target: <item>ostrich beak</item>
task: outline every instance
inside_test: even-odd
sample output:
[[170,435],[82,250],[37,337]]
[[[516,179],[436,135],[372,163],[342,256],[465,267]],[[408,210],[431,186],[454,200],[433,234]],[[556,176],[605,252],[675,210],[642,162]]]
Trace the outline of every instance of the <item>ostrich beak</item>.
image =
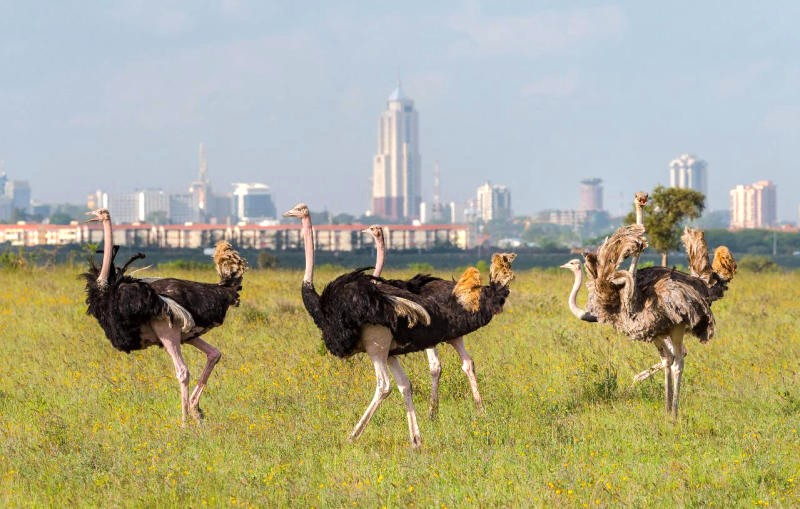
[[560,265],[560,268],[568,269],[570,270],[572,269],[572,265],[569,262],[562,265]]
[[293,217],[294,215],[293,213],[292,215],[292,210],[285,212],[281,215],[284,217]]
[[[96,216],[95,216],[86,220],[85,223],[94,222],[98,222],[101,220]],[[85,214],[90,216],[94,214],[91,212],[88,212]]]
[[370,233],[370,232],[369,228],[366,228],[361,230],[361,233]]

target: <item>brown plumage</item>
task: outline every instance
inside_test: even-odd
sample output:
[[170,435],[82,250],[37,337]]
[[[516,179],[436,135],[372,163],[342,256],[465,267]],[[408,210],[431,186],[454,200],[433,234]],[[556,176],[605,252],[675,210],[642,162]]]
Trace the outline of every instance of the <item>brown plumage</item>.
[[[629,271],[618,270],[620,263],[629,255],[637,256],[646,245],[643,225],[622,226],[601,245],[596,255],[586,255],[589,296],[586,310],[578,308],[575,299],[582,280],[580,261],[574,260],[562,266],[573,271],[575,279],[568,303],[573,314],[583,320],[606,323],[635,340],[655,343],[662,359],[661,363],[636,375],[635,380],[640,382],[662,368],[665,372],[665,406],[668,413],[677,418],[679,389],[686,351],[682,338],[687,331],[703,342],[710,340],[715,335],[715,322],[710,303],[722,297],[728,286],[714,270],[708,260],[708,251],[703,234],[697,230],[687,229],[684,239],[692,275],[664,267],[650,267]],[[725,255],[720,255],[720,265],[731,266]]]

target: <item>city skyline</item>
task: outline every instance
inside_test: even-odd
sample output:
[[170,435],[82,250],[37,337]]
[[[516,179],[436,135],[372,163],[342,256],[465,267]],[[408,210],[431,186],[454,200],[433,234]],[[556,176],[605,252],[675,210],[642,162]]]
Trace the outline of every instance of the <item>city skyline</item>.
[[797,221],[800,181],[795,144],[800,135],[800,61],[795,51],[800,39],[792,21],[800,15],[799,4],[781,0],[762,5],[674,4],[659,7],[633,2],[526,4],[503,4],[468,1],[444,4],[275,6],[270,4],[226,1],[219,4],[91,3],[52,6],[50,15],[26,3],[2,10],[0,57],[5,79],[0,82],[0,159],[10,178],[28,181],[37,201],[79,203],[95,188],[120,193],[143,185],[184,191],[187,178],[196,174],[198,142],[206,142],[211,187],[227,192],[232,182],[265,182],[273,190],[279,210],[303,199],[315,209],[359,213],[369,208],[369,180],[375,148],[375,117],[399,77],[421,114],[422,200],[431,200],[434,161],[439,161],[444,202],[465,200],[485,180],[502,182],[513,191],[515,214],[575,207],[574,183],[591,176],[603,179],[605,209],[614,214],[629,210],[632,192],[668,184],[668,163],[679,153],[697,153],[708,163],[708,210],[728,209],[729,190],[740,184],[770,179],[778,190],[778,220]]

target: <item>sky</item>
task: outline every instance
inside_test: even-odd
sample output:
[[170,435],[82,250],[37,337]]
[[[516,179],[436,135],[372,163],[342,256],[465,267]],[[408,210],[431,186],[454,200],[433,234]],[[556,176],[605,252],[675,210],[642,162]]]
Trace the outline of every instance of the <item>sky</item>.
[[605,1],[405,1],[401,2],[141,1],[0,2],[0,160],[10,179],[29,180],[35,201],[80,204],[96,189],[114,193],[149,187],[184,193],[197,174],[199,143],[205,144],[210,182],[216,192],[230,192],[232,182],[266,182],[280,212],[303,200],[313,209],[360,214],[368,208],[379,117],[399,79],[419,112],[424,199],[431,199],[434,164],[439,163],[444,200],[462,202],[487,180],[510,187],[514,214],[530,214],[540,210],[577,208],[580,179],[603,178],[605,208],[615,215],[630,209],[634,191],[669,184],[669,161],[688,152],[708,161],[708,210],[727,209],[730,188],[768,178],[776,184],[779,220],[797,221],[800,183],[800,4],[796,0],[671,2]]

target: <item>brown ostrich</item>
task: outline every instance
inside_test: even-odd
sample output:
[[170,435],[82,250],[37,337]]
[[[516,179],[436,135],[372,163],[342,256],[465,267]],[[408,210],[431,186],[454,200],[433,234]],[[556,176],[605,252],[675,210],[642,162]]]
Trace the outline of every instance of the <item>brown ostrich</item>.
[[[104,233],[102,266],[98,269],[92,260],[88,271],[82,275],[86,282],[88,314],[94,316],[115,348],[128,353],[155,345],[163,346],[172,359],[180,385],[182,425],[186,423],[187,413],[198,420],[204,416],[200,407],[200,398],[214,367],[221,357],[220,351],[202,339],[201,335],[223,323],[228,307],[238,305],[243,273],[247,264],[227,242],[221,241],[216,246],[214,260],[220,279],[219,283],[205,283],[168,278],[142,280],[123,274],[128,264],[120,270],[113,266],[112,225],[109,210],[99,209],[89,213],[94,216],[90,221],[102,221]],[[189,372],[181,353],[181,343],[192,345],[207,355],[206,364],[191,395],[188,390]],[[131,260],[144,256],[139,254]]]
[[[464,345],[464,336],[443,340],[454,348],[461,360],[461,368],[467,377],[475,404],[480,411],[484,412],[483,403],[478,386],[478,380],[475,374],[475,363]],[[430,403],[428,407],[428,414],[433,420],[439,411],[439,382],[442,372],[442,364],[435,346],[425,349],[425,354],[428,358],[428,364],[431,375],[431,390]],[[383,226],[375,224],[362,231],[370,234],[374,238],[376,251],[375,269],[372,274],[377,277],[381,275],[386,257],[386,240],[384,234]],[[444,291],[448,296],[452,293],[456,282],[449,283],[441,279],[423,275],[418,275],[413,279],[401,284],[406,288],[410,287],[417,293],[426,292],[425,285],[435,282],[435,287]],[[397,283],[400,281],[389,281]]]
[[[601,245],[596,255],[587,255],[586,267],[590,280],[587,284],[590,293],[586,311],[578,307],[575,299],[583,280],[580,261],[575,259],[561,266],[572,271],[575,279],[568,300],[569,308],[575,316],[583,320],[607,323],[634,340],[652,342],[659,351],[661,362],[637,375],[634,380],[643,380],[662,368],[665,373],[665,409],[673,418],[677,418],[680,385],[686,352],[683,336],[688,332],[705,342],[713,338],[715,331],[715,320],[710,306],[713,301],[722,297],[734,272],[714,272],[708,261],[708,253],[704,238],[689,229],[684,237],[691,266],[699,271],[695,276],[664,267],[651,267],[630,271],[622,271],[617,269],[625,257],[639,253],[646,245],[643,225],[635,224],[620,228]],[[735,263],[725,247],[717,249],[714,265],[721,269]]]

